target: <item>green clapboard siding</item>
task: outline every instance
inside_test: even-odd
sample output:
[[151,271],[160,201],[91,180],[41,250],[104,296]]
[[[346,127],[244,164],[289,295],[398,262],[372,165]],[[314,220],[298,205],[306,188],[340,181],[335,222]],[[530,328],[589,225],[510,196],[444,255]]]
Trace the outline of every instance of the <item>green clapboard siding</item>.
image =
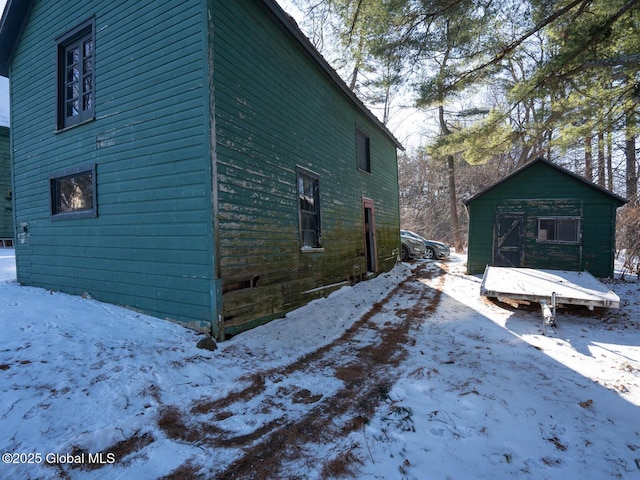
[[[15,202],[17,226],[17,270],[20,283],[94,297],[221,334],[237,332],[281,315],[342,284],[366,278],[363,200],[373,202],[376,230],[376,273],[389,270],[395,264],[399,247],[399,218],[396,140],[342,89],[286,26],[288,21],[269,0],[223,1],[216,0],[158,1],[36,0],[11,63]],[[95,120],[56,132],[56,72],[55,39],[92,17],[95,22]],[[75,167],[96,165],[98,217],[57,220],[50,218],[50,177]],[[324,251],[304,252],[300,249],[296,168],[302,166],[319,176]],[[356,128],[370,136],[371,174],[356,169]]]
[[[16,249],[19,282],[79,294],[86,292],[100,300],[126,305],[162,317],[209,329],[215,318],[212,240],[210,143],[208,103],[204,9],[202,2],[110,1],[67,0],[35,3],[14,58],[11,69],[15,148],[15,189],[17,217],[21,235]],[[96,120],[64,131],[55,132],[55,58],[54,39],[93,15],[96,29],[95,83]],[[54,173],[87,164],[96,164],[98,218],[54,221],[50,219],[49,177]]]
[[8,127],[0,126],[0,239],[14,239],[13,213],[12,206],[11,169],[10,146],[10,132]]
[[[535,161],[511,176],[468,201],[467,205],[470,215],[468,258],[468,271],[473,274],[482,273],[487,265],[492,265],[495,234],[494,229],[496,213],[514,213],[523,214],[525,219],[524,253],[524,267],[581,271],[586,270],[596,276],[607,277],[613,275],[613,262],[615,251],[615,224],[616,208],[624,203],[622,199],[545,161]],[[537,241],[537,222],[539,217],[566,216],[580,217],[582,224],[582,240],[580,244],[563,244],[545,243]]]
[[[216,1],[214,9],[215,33],[214,42],[216,109],[216,125],[219,195],[220,248],[224,301],[225,326],[231,334],[251,319],[268,320],[328,292],[321,287],[360,278],[366,273],[364,250],[363,197],[373,199],[376,225],[378,271],[388,270],[395,263],[399,239],[396,148],[344,95],[299,47],[292,48],[290,37],[279,24],[264,20],[271,14],[258,2],[234,2]],[[296,165],[319,175],[323,252],[302,252],[299,235]],[[370,135],[372,174],[357,171],[355,148],[357,125]]]

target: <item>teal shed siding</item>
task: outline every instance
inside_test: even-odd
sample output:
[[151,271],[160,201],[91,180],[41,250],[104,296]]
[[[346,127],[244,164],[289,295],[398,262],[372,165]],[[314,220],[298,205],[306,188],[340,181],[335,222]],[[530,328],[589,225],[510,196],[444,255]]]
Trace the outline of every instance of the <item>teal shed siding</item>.
[[[20,236],[16,251],[18,280],[22,283],[78,294],[86,292],[101,300],[126,305],[156,315],[207,328],[216,309],[212,302],[213,276],[210,156],[208,124],[207,79],[203,8],[200,2],[147,2],[69,0],[54,2],[35,2],[11,65],[16,210]],[[96,94],[95,121],[56,132],[56,49],[54,39],[91,17],[95,17],[95,72]],[[87,164],[96,164],[98,217],[58,221],[50,220],[49,178],[54,173]]]
[[[301,47],[291,48],[289,35],[279,23],[264,21],[271,13],[259,2],[233,2],[217,1],[213,10],[215,20],[214,65],[221,263],[224,296],[225,324],[230,331],[250,319],[262,320],[278,316],[325,292],[316,288],[362,277],[366,272],[364,249],[363,198],[373,198],[376,226],[378,265],[383,272],[395,264],[399,239],[396,148],[332,83],[325,73],[316,67]],[[308,252],[301,249],[299,230],[296,167],[303,167],[319,176],[323,252]],[[370,135],[371,155],[371,174],[356,168],[356,125]],[[233,285],[244,285],[250,288],[233,289]]]
[[[482,273],[487,265],[493,264],[496,235],[496,215],[507,213],[523,215],[524,220],[523,267],[582,271],[586,270],[595,276],[606,277],[613,275],[613,265],[615,253],[615,229],[616,209],[626,201],[579,177],[544,160],[537,160],[466,202],[470,217],[467,271],[473,274]],[[578,243],[549,243],[537,241],[538,219],[544,217],[579,217],[581,221],[581,237]]]
[[[71,0],[34,2],[11,62],[14,175],[17,234],[16,255],[19,282],[75,294],[83,294],[224,335],[277,317],[342,283],[366,277],[363,201],[374,206],[376,243],[376,272],[386,271],[395,264],[399,247],[399,218],[396,151],[399,144],[310,51],[276,5],[269,0],[230,2],[215,0],[113,2]],[[72,128],[56,130],[56,39],[89,18],[95,22],[95,118]],[[97,217],[51,220],[50,177],[76,167],[96,165]],[[303,252],[300,245],[296,169],[302,166],[319,176],[323,251]],[[371,174],[356,169],[356,127],[368,133],[371,146]]]
[[11,175],[10,137],[10,131],[8,127],[0,126],[0,239],[9,240],[11,244],[15,235],[13,217]]

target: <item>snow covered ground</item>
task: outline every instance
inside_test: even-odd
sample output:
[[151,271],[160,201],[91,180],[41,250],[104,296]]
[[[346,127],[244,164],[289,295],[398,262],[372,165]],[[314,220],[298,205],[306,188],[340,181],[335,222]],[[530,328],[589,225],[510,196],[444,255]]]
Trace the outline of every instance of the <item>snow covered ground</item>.
[[[232,338],[213,352],[196,348],[200,335],[171,323],[98,301],[17,285],[13,250],[0,248],[0,451],[3,455],[0,479],[327,478],[343,476],[367,479],[625,479],[640,478],[640,284],[636,278],[608,283],[621,299],[620,310],[559,310],[557,330],[543,332],[539,309],[497,304],[479,296],[481,277],[465,275],[462,255],[440,262],[399,265],[391,272],[336,292],[271,323]],[[276,465],[271,474],[260,465]]]

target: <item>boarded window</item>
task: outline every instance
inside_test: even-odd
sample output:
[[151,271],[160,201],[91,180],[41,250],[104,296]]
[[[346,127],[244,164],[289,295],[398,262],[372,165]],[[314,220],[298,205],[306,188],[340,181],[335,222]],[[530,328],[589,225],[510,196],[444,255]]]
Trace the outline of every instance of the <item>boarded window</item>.
[[298,169],[297,174],[297,185],[299,205],[299,215],[300,235],[301,245],[303,249],[308,248],[321,248],[322,244],[321,239],[320,207],[319,190],[319,181],[318,176],[302,169]]
[[97,216],[95,172],[95,165],[87,168],[77,169],[71,171],[63,172],[50,178],[51,210],[52,219],[56,219],[86,217],[92,217]]
[[370,151],[370,144],[369,137],[363,132],[359,130],[356,130],[356,146],[357,168],[367,172],[371,172]]
[[94,22],[90,20],[77,27],[68,33],[57,39],[58,47],[58,120],[57,125],[59,129],[69,127],[94,118],[95,95],[94,80],[95,49],[94,30]]
[[538,218],[538,233],[537,238],[540,242],[563,243],[579,243],[581,237],[580,233],[581,227],[581,222],[580,218],[574,217],[555,217],[551,218]]

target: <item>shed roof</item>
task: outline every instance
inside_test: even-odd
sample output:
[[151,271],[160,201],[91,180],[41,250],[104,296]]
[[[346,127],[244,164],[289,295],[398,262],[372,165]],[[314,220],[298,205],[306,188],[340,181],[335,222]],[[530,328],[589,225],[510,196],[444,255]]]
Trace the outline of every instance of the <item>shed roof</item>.
[[572,172],[542,157],[539,157],[531,162],[513,172],[494,184],[470,198],[464,201],[464,204],[467,205],[491,191],[497,187],[507,182],[535,165],[543,164],[556,170],[562,174],[567,175],[581,182],[587,186],[599,191],[609,196],[619,203],[619,206],[626,204],[628,200],[611,192],[608,190],[588,180],[583,177]]
[[[400,151],[405,149],[391,132],[360,100],[316,49],[298,27],[294,20],[281,8],[275,0],[260,0],[274,17],[293,37],[311,58],[352,103],[366,115],[392,142]],[[10,63],[35,0],[8,0],[0,22],[0,76],[8,77]]]

